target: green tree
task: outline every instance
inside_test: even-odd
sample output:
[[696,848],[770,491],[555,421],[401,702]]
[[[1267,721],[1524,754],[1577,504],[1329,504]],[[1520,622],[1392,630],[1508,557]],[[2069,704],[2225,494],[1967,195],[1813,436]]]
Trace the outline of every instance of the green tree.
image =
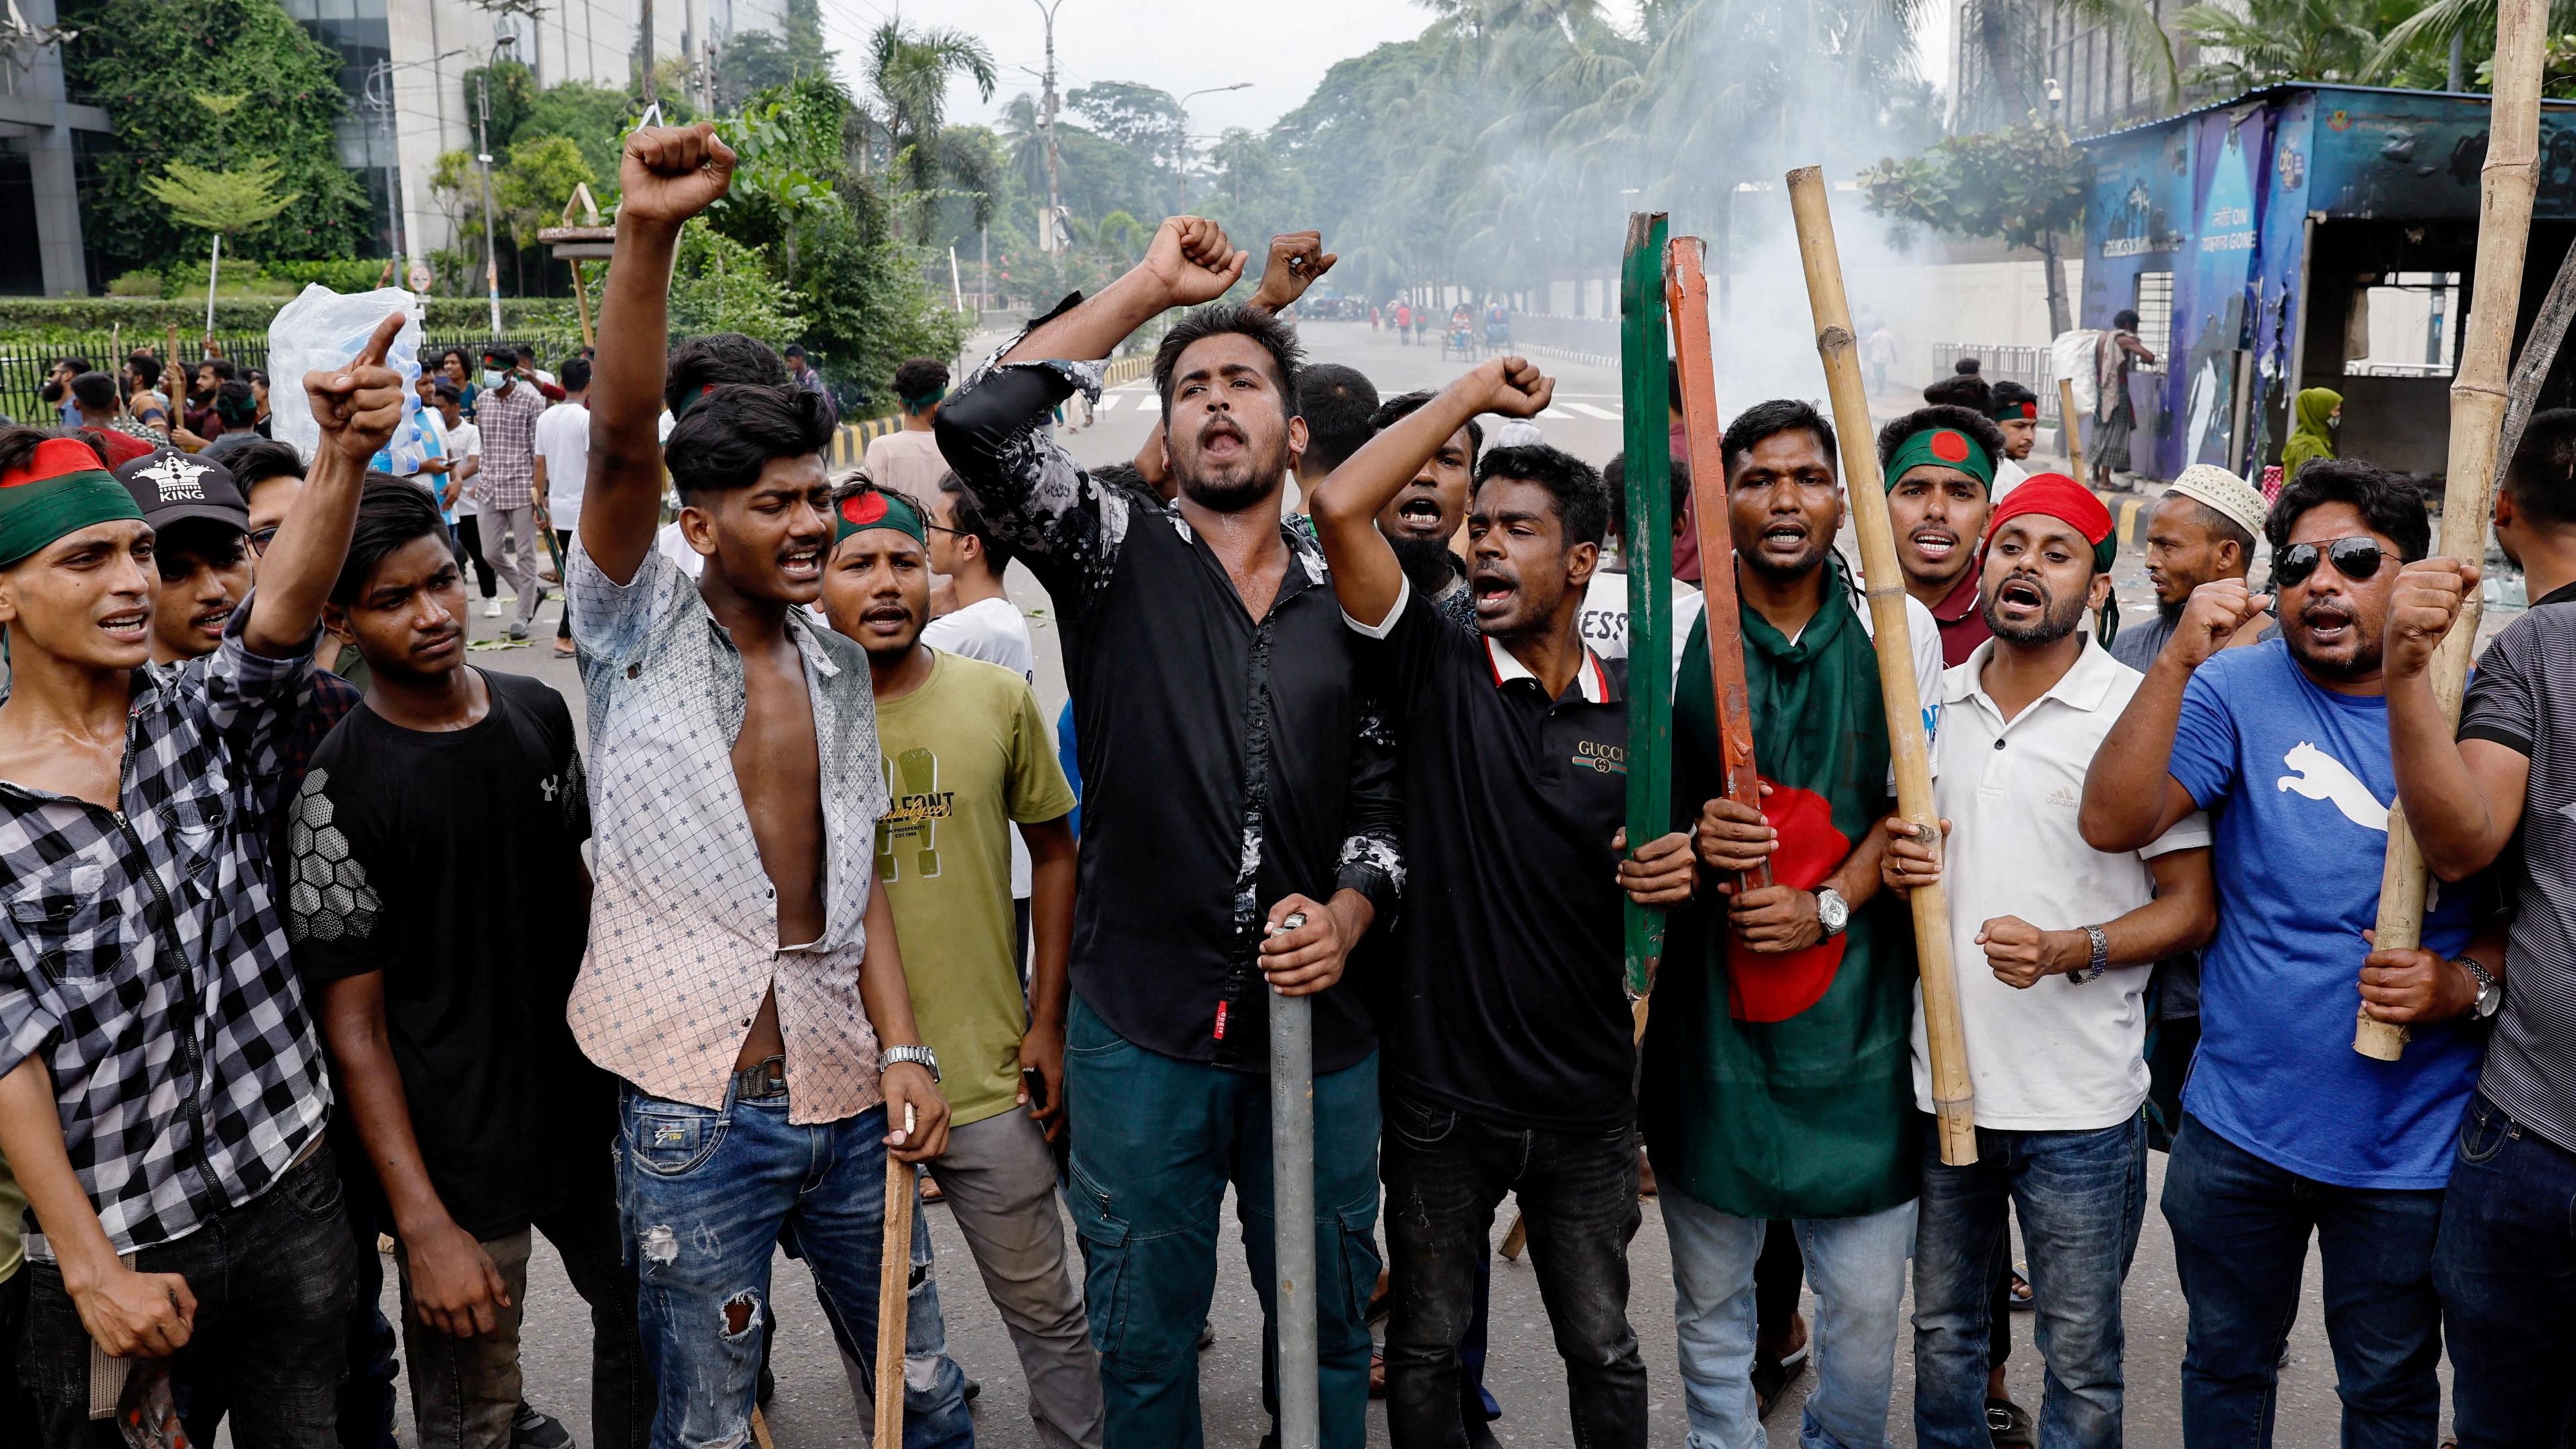
[[795,338],[803,324],[786,287],[773,277],[760,255],[699,219],[691,221],[681,234],[670,292],[670,326],[674,334],[737,332],[768,339]]
[[829,75],[833,68],[834,52],[826,47],[818,0],[788,0],[780,32],[749,30],[735,32],[718,53],[713,67],[718,110],[725,112],[737,111],[760,92],[812,75]]
[[891,18],[871,33],[863,70],[880,109],[875,117],[894,162],[915,194],[912,209],[917,235],[926,242],[935,221],[937,198],[948,175],[944,164],[952,159],[943,144],[947,88],[953,75],[969,78],[983,99],[990,100],[998,74],[988,46],[966,32],[936,28],[913,28]]
[[215,298],[220,279],[222,241],[268,221],[299,198],[295,193],[280,193],[278,162],[265,157],[252,159],[236,171],[216,172],[178,161],[167,163],[161,176],[146,181],[145,190],[167,207],[178,224],[211,234],[207,304],[207,329],[211,332]]
[[2052,336],[2071,327],[2059,254],[2059,240],[2080,225],[2091,176],[2089,154],[2071,142],[2063,128],[2034,116],[2000,131],[1947,138],[1921,155],[1904,160],[1884,159],[1858,177],[1868,205],[1873,213],[1967,237],[1993,237],[2040,254],[2046,269]]
[[278,187],[294,200],[263,223],[243,230],[231,243],[245,257],[346,258],[379,249],[360,182],[342,164],[332,127],[345,111],[337,53],[317,42],[273,0],[67,0],[59,7],[62,26],[78,33],[62,45],[69,89],[109,112],[117,151],[99,163],[80,190],[84,236],[111,273],[132,266],[157,265],[197,244],[148,186],[174,162],[217,171],[235,167],[244,156],[276,157]]

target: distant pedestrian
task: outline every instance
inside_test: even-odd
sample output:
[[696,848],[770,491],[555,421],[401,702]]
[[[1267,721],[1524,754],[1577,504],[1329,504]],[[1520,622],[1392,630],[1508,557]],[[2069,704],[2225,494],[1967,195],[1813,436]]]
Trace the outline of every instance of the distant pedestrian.
[[2091,438],[2093,486],[2107,490],[2120,487],[2115,475],[2130,469],[2130,440],[2136,424],[2134,404],[2128,388],[2133,366],[2155,366],[2159,358],[2138,336],[2139,313],[2125,308],[2115,314],[2109,328],[2097,336],[2094,363],[2098,396],[2095,411],[2095,435]]
[[[578,525],[583,489],[587,479],[591,416],[586,402],[593,368],[587,360],[576,357],[567,362],[560,381],[566,397],[538,418],[533,438],[534,472],[532,496],[542,501],[546,515],[541,526],[549,531],[558,560],[569,558],[571,536]],[[569,659],[574,653],[568,598],[560,615],[553,654]]]
[[949,467],[941,455],[932,430],[950,381],[949,368],[932,358],[912,358],[899,365],[892,380],[900,408],[900,427],[869,441],[861,468],[873,483],[908,496],[924,498],[936,492]]
[[521,374],[515,347],[497,342],[484,350],[481,398],[476,411],[481,461],[475,480],[483,545],[510,579],[517,607],[506,634],[511,641],[525,640],[545,594],[538,576],[539,540],[534,499],[536,422],[547,406],[534,381]]

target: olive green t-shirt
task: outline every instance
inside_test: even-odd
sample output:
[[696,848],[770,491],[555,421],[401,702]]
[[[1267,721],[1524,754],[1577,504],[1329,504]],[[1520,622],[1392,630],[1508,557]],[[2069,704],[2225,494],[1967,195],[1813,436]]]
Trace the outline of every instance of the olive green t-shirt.
[[0,1159],[0,1282],[7,1282],[19,1269],[23,1263],[22,1228],[26,1197],[7,1167],[5,1159]]
[[917,1026],[938,1057],[954,1124],[963,1126],[1013,1109],[1019,1088],[1018,1047],[1028,1025],[1028,1009],[1015,962],[1010,847],[1012,824],[1051,821],[1070,814],[1076,802],[1029,684],[1011,669],[936,651],[931,678],[910,693],[875,706],[890,807],[878,828],[877,872],[889,893]]

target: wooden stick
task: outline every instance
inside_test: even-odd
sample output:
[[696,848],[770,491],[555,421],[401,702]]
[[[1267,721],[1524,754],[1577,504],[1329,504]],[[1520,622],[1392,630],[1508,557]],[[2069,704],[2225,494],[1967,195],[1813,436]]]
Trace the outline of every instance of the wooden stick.
[[[1697,237],[1674,238],[1665,250],[1665,281],[1682,397],[1714,701],[1725,798],[1759,812],[1760,793],[1728,507],[1702,241]],[[1742,875],[1746,889],[1767,888],[1773,880],[1767,862]]]
[[2071,379],[2061,377],[2057,380],[2060,393],[2062,432],[2068,450],[2070,471],[2078,483],[2089,487],[2084,469],[2080,430]]
[[[1816,332],[1840,440],[1843,482],[1861,555],[1897,787],[1898,811],[1938,856],[1942,843],[1932,791],[1927,735],[1918,697],[1902,574],[1896,556],[1864,381],[1858,359],[1822,169],[1808,166],[1788,173],[1787,182]],[[1945,886],[1937,883],[1910,891],[1926,1024],[1932,1095],[1943,1163],[1957,1167],[1977,1162],[1972,1083],[1967,1068]]]
[[[901,1449],[904,1419],[905,1363],[916,1172],[912,1166],[887,1152],[874,1391],[873,1443],[881,1449]],[[908,1106],[905,1115],[905,1136],[909,1144],[915,1119]]]
[[[1666,218],[1662,212],[1630,214],[1622,272],[1622,381],[1627,492],[1626,525],[1629,607],[1628,726],[1625,825],[1631,851],[1670,832],[1673,809],[1670,782],[1670,469],[1664,295],[1660,277]],[[1665,916],[1629,901],[1624,902],[1626,981],[1631,995],[1646,995],[1663,951]]]
[[[2482,561],[2492,512],[2500,430],[2508,406],[2507,372],[2518,309],[2536,186],[2546,0],[2499,0],[2488,147],[2481,175],[2481,202],[2472,305],[2451,392],[2450,432],[2439,552],[2464,561]],[[2375,936],[2379,950],[2419,947],[2430,874],[2401,810],[2392,809]],[[2483,601],[2473,590],[2434,655],[2428,678],[2446,719],[2456,723]],[[2404,1026],[2372,1019],[2364,1009],[2357,1017],[2355,1051],[2389,1062],[2401,1057],[2408,1036]]]
[[2494,489],[2501,490],[2502,480],[2536,406],[2538,392],[2553,367],[2572,319],[2576,321],[2576,248],[2571,248],[2564,257],[2516,360],[2508,389],[2509,399],[2494,456],[2491,474]]

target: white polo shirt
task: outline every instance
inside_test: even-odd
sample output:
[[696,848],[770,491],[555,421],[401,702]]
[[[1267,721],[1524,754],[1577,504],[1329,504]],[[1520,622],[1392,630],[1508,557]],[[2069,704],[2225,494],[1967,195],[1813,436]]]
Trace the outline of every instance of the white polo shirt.
[[[2102,925],[2150,902],[2154,893],[2148,858],[2175,850],[2210,847],[2212,836],[2205,814],[2191,814],[2144,850],[2107,855],[2088,846],[2078,830],[2079,806],[2090,761],[2144,678],[2092,640],[2088,629],[2080,658],[2056,684],[2007,723],[1980,681],[1997,643],[1990,639],[1942,677],[1935,794],[1939,815],[1952,823],[1945,873],[1967,1056],[1979,1126],[2026,1131],[2092,1131],[2122,1123],[2139,1109],[2150,1087],[2143,1051],[2150,963],[2115,968],[2080,986],[2051,975],[2022,991],[1995,976],[1976,940],[1986,921],[2011,915],[2047,931]],[[1919,986],[1911,1046],[1918,1108],[1933,1110]]]

